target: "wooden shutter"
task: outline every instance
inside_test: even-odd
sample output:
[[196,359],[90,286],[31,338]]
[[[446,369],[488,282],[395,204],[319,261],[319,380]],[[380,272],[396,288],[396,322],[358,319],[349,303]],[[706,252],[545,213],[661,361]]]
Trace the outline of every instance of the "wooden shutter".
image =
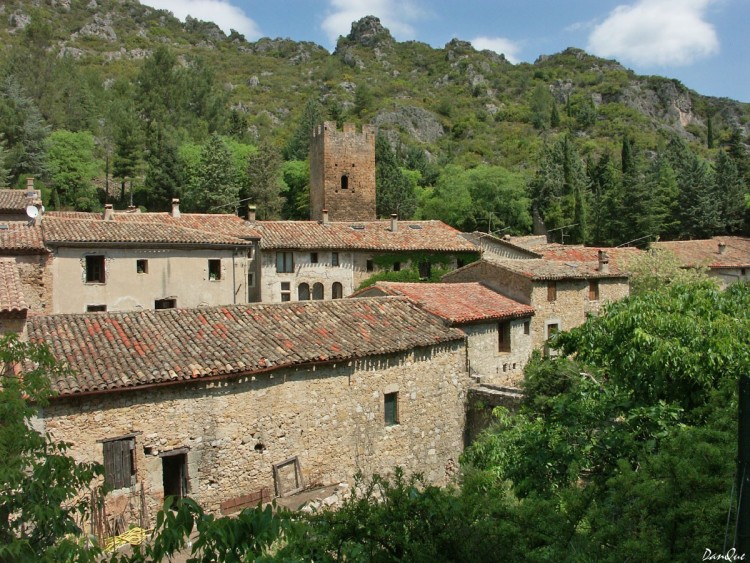
[[103,443],[104,459],[105,484],[112,489],[117,489],[131,486],[133,469],[132,462],[132,455],[131,451],[135,442],[131,439],[125,439],[123,440],[115,440]]

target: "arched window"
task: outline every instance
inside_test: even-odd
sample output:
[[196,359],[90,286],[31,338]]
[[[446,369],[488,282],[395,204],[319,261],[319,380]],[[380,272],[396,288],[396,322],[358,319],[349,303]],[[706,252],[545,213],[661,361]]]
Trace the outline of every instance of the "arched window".
[[298,300],[303,301],[310,300],[310,286],[306,283],[301,283],[298,287]]
[[318,282],[313,285],[312,294],[312,300],[324,300],[324,287],[322,283]]
[[343,288],[342,284],[338,282],[334,282],[332,285],[332,299],[341,299],[343,296]]
[[346,175],[342,175],[341,178],[341,189],[344,190],[348,189],[348,176]]

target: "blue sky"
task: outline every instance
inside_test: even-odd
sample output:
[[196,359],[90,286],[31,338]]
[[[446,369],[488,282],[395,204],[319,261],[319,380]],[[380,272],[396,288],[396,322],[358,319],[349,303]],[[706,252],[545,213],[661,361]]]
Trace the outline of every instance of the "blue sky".
[[347,0],[141,0],[143,4],[169,10],[182,20],[188,15],[215,22],[228,33],[231,28],[243,33],[250,42],[262,37],[286,37],[300,41],[312,41],[330,50],[335,47],[337,36],[349,34],[352,22],[366,15],[376,15],[398,41],[415,40],[440,48],[453,38],[470,41],[478,49],[491,49],[504,54],[513,62],[533,62],[540,55],[557,53],[568,47],[577,47],[599,56],[615,59],[640,74],[656,74],[677,79],[704,95],[723,96],[750,103],[750,0]]

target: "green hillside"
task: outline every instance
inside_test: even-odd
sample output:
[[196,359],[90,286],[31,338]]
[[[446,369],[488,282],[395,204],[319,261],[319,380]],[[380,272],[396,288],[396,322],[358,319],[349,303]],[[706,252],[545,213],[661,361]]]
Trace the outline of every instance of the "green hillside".
[[[189,208],[199,209],[217,198],[205,195],[216,186],[225,205],[246,197],[259,203],[261,216],[305,217],[306,137],[310,124],[324,119],[376,124],[389,143],[379,143],[379,213],[397,210],[402,215],[442,219],[464,229],[503,229],[507,232],[529,232],[534,210],[550,229],[572,225],[565,234],[588,243],[622,243],[641,237],[691,237],[746,230],[745,200],[750,172],[747,145],[750,104],[703,96],[668,78],[639,76],[614,61],[600,59],[575,48],[516,66],[491,51],[476,51],[469,43],[454,39],[440,50],[419,42],[396,42],[376,18],[362,18],[331,53],[313,43],[267,38],[249,43],[236,31],[227,36],[213,24],[189,19],[184,25],[168,13],[128,0],[9,0],[0,5],[0,39],[6,47],[0,57],[0,131],[4,140],[0,180],[18,186],[29,173],[40,179],[52,206],[96,209],[107,199],[164,209],[172,196],[181,196]],[[223,167],[231,171],[222,180],[210,173]],[[248,170],[247,159],[252,154],[255,172]]]

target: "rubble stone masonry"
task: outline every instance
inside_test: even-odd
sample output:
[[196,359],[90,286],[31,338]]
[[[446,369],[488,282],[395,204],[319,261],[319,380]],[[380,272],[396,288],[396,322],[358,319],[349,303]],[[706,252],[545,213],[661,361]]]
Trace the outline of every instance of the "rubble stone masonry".
[[[187,452],[188,495],[208,510],[216,512],[231,499],[275,489],[273,465],[297,455],[305,485],[351,482],[355,472],[388,474],[398,465],[408,473],[421,472],[431,484],[443,484],[450,480],[463,448],[466,394],[469,387],[464,342],[456,341],[403,353],[377,356],[344,363],[281,369],[257,375],[217,381],[57,399],[41,413],[41,423],[56,439],[72,443],[70,453],[79,460],[103,462],[103,440],[135,434],[136,486],[109,494],[108,514],[122,513],[129,522],[137,521],[132,502],[143,486],[149,520],[153,520],[164,498],[163,454],[176,451]],[[398,423],[390,426],[384,423],[384,394],[397,393]]]

